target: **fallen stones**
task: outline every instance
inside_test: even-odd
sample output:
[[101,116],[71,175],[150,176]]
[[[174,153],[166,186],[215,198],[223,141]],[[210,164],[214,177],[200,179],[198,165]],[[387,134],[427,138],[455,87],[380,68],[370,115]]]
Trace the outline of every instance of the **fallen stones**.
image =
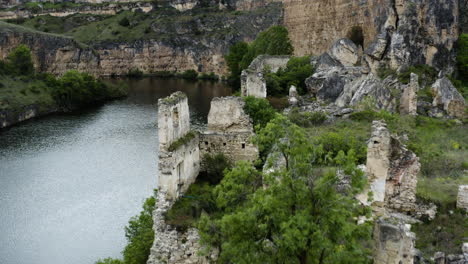
[[435,107],[441,107],[448,115],[452,117],[463,118],[465,114],[465,101],[463,97],[453,85],[448,78],[444,77],[437,80],[432,86],[432,92],[434,96],[433,105]]

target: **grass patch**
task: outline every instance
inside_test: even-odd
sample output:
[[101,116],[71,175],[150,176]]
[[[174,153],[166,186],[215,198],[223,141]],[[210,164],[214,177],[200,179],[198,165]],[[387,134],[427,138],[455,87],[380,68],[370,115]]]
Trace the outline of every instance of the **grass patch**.
[[44,110],[55,106],[55,102],[48,87],[42,81],[33,79],[29,77],[20,77],[0,76],[0,110],[17,109],[18,110],[30,105],[38,105],[40,109]]
[[173,142],[171,144],[168,148],[169,152],[170,150],[171,152],[176,150],[180,147],[186,144],[192,140],[197,135],[195,131],[189,131],[187,134]]

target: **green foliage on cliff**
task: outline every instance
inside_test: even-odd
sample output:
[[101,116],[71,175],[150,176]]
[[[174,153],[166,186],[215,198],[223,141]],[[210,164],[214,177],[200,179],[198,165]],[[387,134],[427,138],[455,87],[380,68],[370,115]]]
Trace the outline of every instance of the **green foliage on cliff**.
[[272,73],[267,70],[264,74],[266,80],[268,95],[276,96],[287,95],[289,91],[290,86],[292,85],[296,86],[299,94],[305,94],[306,90],[305,79],[311,76],[314,70],[310,62],[310,56],[306,56],[304,57],[293,57],[288,61],[287,65],[284,69],[280,68],[276,73]]
[[130,219],[128,224],[125,228],[125,233],[128,243],[122,252],[123,256],[123,260],[108,258],[102,260],[98,260],[95,264],[146,264],[154,238],[153,223],[152,215],[155,208],[156,196],[156,189],[154,195],[146,199],[143,205],[143,209],[138,216],[135,216]]
[[242,70],[247,69],[250,64],[257,56],[266,54],[267,55],[291,55],[293,52],[293,48],[290,40],[288,36],[288,30],[282,26],[274,26],[263,32],[261,32],[253,42],[249,44],[242,42],[236,44],[231,47],[229,53],[225,58],[230,72],[229,79],[236,88],[240,87],[240,74]]
[[334,159],[335,164],[351,176],[351,185],[347,191],[340,193],[336,191],[337,177],[333,169],[320,172],[316,170],[320,149],[312,142],[303,129],[293,124],[282,116],[278,116],[258,133],[257,142],[261,148],[265,145],[275,145],[279,155],[285,158],[285,167],[269,174],[258,173],[249,163],[240,163],[230,171],[213,191],[216,204],[221,213],[209,216],[204,214],[199,221],[200,234],[204,243],[220,249],[220,262],[251,263],[337,263],[368,263],[369,251],[362,242],[370,238],[371,224],[358,225],[354,219],[357,215],[370,213],[367,209],[359,206],[353,196],[364,188],[365,180],[364,173],[356,168],[356,157],[352,150],[347,153],[341,151]]
[[32,60],[31,52],[30,48],[25,45],[20,44],[10,52],[5,61],[0,61],[0,75],[24,75],[22,76],[30,75],[34,73],[34,68]]

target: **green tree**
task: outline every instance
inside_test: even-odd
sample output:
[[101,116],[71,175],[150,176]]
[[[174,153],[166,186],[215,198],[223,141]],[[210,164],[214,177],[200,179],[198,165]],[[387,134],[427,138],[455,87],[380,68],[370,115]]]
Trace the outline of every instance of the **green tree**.
[[300,94],[304,94],[306,91],[305,80],[313,74],[313,68],[310,62],[310,56],[306,56],[304,57],[294,57],[289,60],[286,67],[283,69],[279,69],[277,73],[272,73],[268,71],[268,70],[264,73],[267,85],[267,88],[269,95],[287,95],[289,90],[289,86],[293,85],[297,87]]
[[274,118],[276,114],[275,110],[266,99],[253,97],[254,96],[248,96],[244,98],[245,103],[244,110],[252,119],[255,129],[258,130],[264,127],[270,120]]
[[265,54],[268,55],[291,55],[293,52],[293,47],[288,36],[288,30],[282,26],[273,26],[259,34],[255,40],[249,45],[243,42],[235,44],[230,50],[229,54],[225,58],[230,70],[230,81],[238,88],[240,84],[240,74],[242,70],[247,69],[250,64],[257,56]]
[[9,66],[11,71],[13,74],[22,75],[30,75],[34,73],[34,68],[32,60],[31,51],[26,45],[21,44],[17,47],[8,55],[7,60]]
[[202,241],[220,248],[220,263],[309,263],[313,264],[330,263],[369,263],[369,252],[361,242],[370,239],[371,223],[358,225],[355,218],[360,215],[367,215],[369,210],[359,205],[353,196],[363,189],[365,181],[362,171],[356,168],[356,159],[352,150],[347,153],[341,152],[337,156],[335,162],[346,174],[351,176],[351,185],[347,191],[337,192],[338,178],[333,170],[321,174],[314,169],[315,162],[320,155],[320,148],[314,146],[304,130],[291,123],[283,116],[278,116],[259,133],[257,144],[275,145],[275,151],[286,160],[285,165],[271,173],[262,174],[262,184],[252,184],[252,179],[248,176],[253,174],[244,164],[233,169],[231,174],[227,174],[215,191],[219,194],[216,201],[225,212],[219,219],[204,216],[200,221],[200,229]]
[[230,47],[228,55],[225,56],[225,60],[228,67],[230,73],[229,77],[229,81],[233,83],[236,87],[240,86],[240,77],[242,69],[240,64],[241,64],[242,59],[244,56],[248,51],[248,44],[244,42],[239,42]]
[[460,78],[463,80],[468,80],[468,34],[461,34],[458,41],[457,46],[457,64],[459,72]]

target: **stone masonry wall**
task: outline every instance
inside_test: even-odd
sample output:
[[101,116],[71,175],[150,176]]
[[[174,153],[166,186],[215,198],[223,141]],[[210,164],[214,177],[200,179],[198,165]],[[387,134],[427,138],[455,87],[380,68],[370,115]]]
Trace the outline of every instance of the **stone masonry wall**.
[[251,141],[251,137],[254,135],[252,123],[250,118],[243,110],[245,103],[242,98],[236,97],[219,97],[213,99],[208,117],[208,130],[203,133],[200,137],[200,142],[199,146],[201,155],[210,154],[221,153],[234,162],[242,160],[253,161],[258,158],[258,149]]
[[190,131],[190,122],[188,102],[186,95],[181,92],[177,92],[166,98],[159,99],[158,104],[159,108],[158,113],[159,153],[159,178],[158,182],[160,189],[167,193],[167,198],[174,200],[178,198],[195,180],[199,172],[200,164],[200,155],[198,145],[198,135],[185,142],[172,151],[171,146],[175,141],[186,139]]

